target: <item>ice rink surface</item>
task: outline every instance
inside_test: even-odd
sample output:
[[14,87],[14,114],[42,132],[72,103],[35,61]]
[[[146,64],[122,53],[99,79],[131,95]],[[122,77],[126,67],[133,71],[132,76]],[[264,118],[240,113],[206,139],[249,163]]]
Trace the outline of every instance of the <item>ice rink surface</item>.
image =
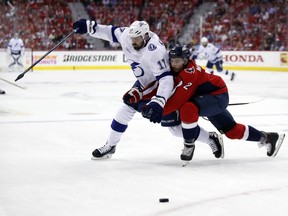
[[[112,118],[121,104],[122,95],[133,85],[134,79],[131,71],[68,71],[51,72],[29,72],[17,84],[28,88],[23,90],[0,80],[0,88],[6,91],[6,95],[0,95],[0,216],[81,216],[178,216],[190,215],[197,216],[272,216],[282,216],[288,213],[287,199],[288,195],[288,137],[284,142],[277,156],[273,158],[266,157],[266,148],[259,149],[256,143],[250,142],[230,140],[224,136],[225,150],[225,159],[215,159],[208,144],[197,143],[194,158],[188,166],[181,167],[180,155],[182,148],[182,139],[173,137],[166,128],[151,123],[137,114],[132,121],[118,146],[116,152],[110,160],[91,161],[91,152],[105,143]],[[251,125],[260,130],[288,133],[288,73],[239,71],[234,82],[226,81],[230,91],[230,103],[259,101],[248,105],[228,106],[237,122]],[[13,82],[19,73],[0,72],[1,77]],[[209,130],[215,130],[211,124],[204,119],[200,119],[199,124]],[[159,203],[159,198],[170,198],[170,203]]]

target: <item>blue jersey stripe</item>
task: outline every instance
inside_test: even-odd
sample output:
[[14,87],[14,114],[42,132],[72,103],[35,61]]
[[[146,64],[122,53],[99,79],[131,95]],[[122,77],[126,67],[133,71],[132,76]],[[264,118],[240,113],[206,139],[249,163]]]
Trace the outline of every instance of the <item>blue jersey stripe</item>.
[[119,42],[115,35],[115,31],[118,27],[119,29],[119,27],[112,26],[111,32],[112,36],[113,42],[119,43]]
[[163,77],[168,76],[172,76],[173,75],[171,71],[166,71],[168,72],[165,72],[155,78],[158,80],[159,80]]

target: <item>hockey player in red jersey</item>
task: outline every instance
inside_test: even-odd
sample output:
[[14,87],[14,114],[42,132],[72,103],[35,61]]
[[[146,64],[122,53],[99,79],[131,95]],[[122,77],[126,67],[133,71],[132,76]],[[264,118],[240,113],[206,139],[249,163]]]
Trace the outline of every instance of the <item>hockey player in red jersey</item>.
[[[229,101],[229,96],[227,86],[221,77],[206,72],[203,68],[196,64],[193,60],[189,60],[190,52],[185,46],[177,45],[169,51],[169,57],[171,69],[174,74],[174,79],[175,85],[174,94],[170,97],[165,106],[162,119],[169,122],[180,122],[175,126],[174,131],[184,138],[184,148],[180,159],[188,161],[192,159],[196,141],[199,135],[199,130],[198,120],[199,116],[205,116],[217,129],[217,130],[231,139],[242,139],[248,141],[258,142],[260,147],[265,145],[267,149],[267,156],[275,157],[283,141],[285,134],[280,134],[273,132],[268,132],[260,131],[249,125],[244,125],[235,121],[233,117],[227,109]],[[149,110],[143,108],[142,115],[148,119],[153,111]],[[181,115],[172,115],[177,111]],[[177,116],[180,116],[178,121]]]

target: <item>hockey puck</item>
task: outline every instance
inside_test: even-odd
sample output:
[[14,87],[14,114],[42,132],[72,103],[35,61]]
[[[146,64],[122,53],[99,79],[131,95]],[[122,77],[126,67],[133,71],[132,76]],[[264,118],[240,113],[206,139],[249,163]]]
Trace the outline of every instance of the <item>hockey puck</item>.
[[169,202],[169,199],[167,198],[161,198],[160,197],[159,202],[164,203]]

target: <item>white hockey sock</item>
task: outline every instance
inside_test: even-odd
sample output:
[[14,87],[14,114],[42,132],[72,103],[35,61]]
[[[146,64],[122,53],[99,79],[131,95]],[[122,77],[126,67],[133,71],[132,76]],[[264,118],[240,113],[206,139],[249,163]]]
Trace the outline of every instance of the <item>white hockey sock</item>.
[[180,125],[171,127],[168,128],[169,130],[172,134],[173,135],[177,137],[179,137],[183,138],[182,127],[183,126]]
[[[208,143],[209,139],[209,132],[204,129],[201,126],[200,128],[200,132],[198,137],[196,141],[202,142],[204,143]],[[181,125],[177,125],[179,126],[169,127],[169,130],[174,136],[183,138],[182,128]]]
[[209,137],[209,132],[204,129],[201,127],[200,128],[200,132],[198,137],[197,140],[198,141],[205,143],[207,143],[208,145]]
[[119,132],[112,130],[111,129],[107,142],[110,146],[114,146],[117,145],[117,144],[120,140],[122,135],[123,135],[124,132]]
[[115,131],[118,129],[114,128],[116,129],[111,128],[111,129],[107,142],[109,145],[114,146],[120,141],[121,137],[125,131],[126,130],[125,126],[127,127],[129,121],[132,120],[133,117],[136,112],[134,109],[126,105],[123,105],[118,111],[115,117],[112,122],[112,125],[114,121],[114,123],[119,124],[124,126],[124,129],[122,129],[118,131]]

